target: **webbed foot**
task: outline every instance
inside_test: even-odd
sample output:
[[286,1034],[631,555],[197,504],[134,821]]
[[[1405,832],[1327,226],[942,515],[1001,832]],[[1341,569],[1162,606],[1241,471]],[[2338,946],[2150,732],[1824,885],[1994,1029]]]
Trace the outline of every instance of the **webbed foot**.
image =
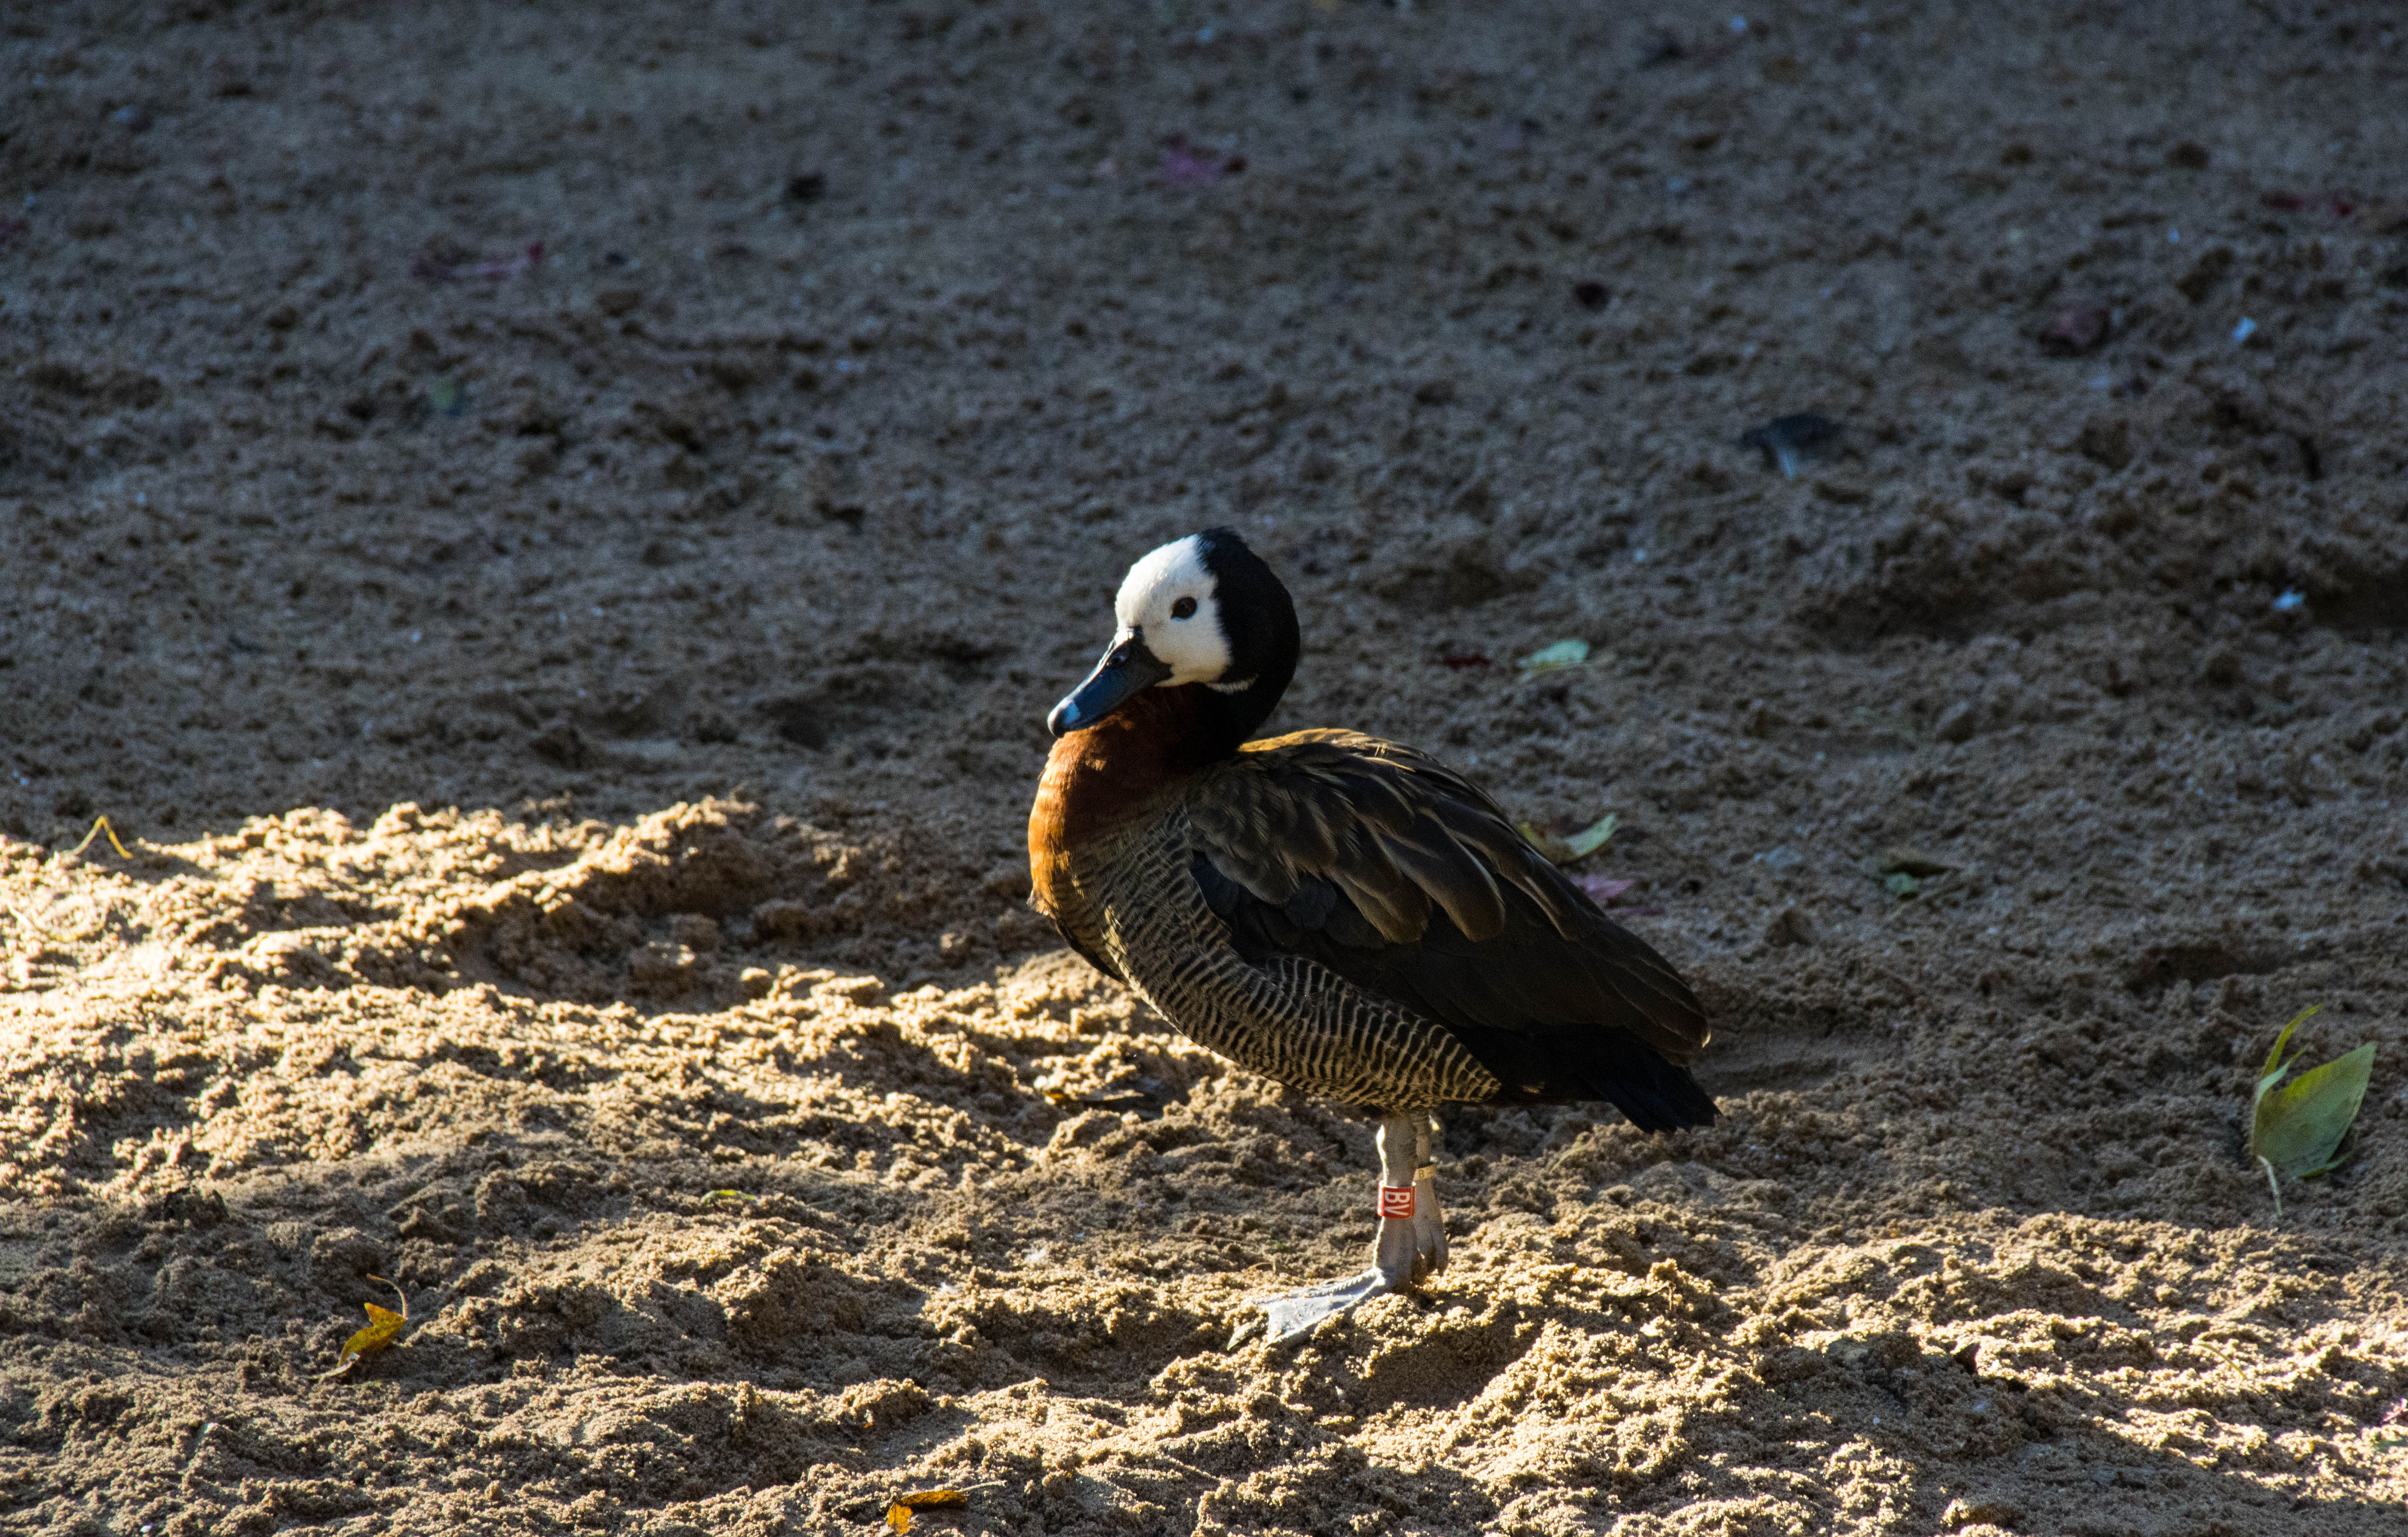
[[1262,1307],[1268,1317],[1268,1342],[1276,1345],[1303,1336],[1326,1319],[1343,1314],[1362,1302],[1400,1288],[1375,1267],[1347,1279],[1321,1284],[1281,1294],[1248,1299],[1249,1304]]
[[[1247,1299],[1250,1305],[1262,1307],[1268,1317],[1268,1341],[1274,1345],[1298,1338],[1319,1325],[1375,1297],[1409,1289],[1444,1268],[1448,1245],[1434,1187],[1435,1169],[1429,1164],[1433,1121],[1427,1116],[1385,1117],[1378,1132],[1383,1166],[1379,1229],[1373,1245],[1373,1267],[1356,1275],[1279,1294]],[[1231,1344],[1243,1340],[1252,1331],[1241,1329]]]

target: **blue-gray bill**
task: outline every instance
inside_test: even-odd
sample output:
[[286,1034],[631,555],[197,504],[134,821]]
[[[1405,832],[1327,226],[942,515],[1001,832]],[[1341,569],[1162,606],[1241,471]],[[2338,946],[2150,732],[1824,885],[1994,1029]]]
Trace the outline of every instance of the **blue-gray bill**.
[[1141,636],[1133,634],[1113,644],[1083,683],[1055,705],[1047,719],[1048,731],[1055,737],[1096,725],[1145,689],[1168,677],[1172,670],[1147,648]]

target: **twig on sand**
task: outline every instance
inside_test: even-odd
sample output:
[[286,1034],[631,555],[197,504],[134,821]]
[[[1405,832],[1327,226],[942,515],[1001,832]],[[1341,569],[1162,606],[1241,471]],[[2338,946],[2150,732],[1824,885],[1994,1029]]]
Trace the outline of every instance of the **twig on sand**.
[[106,815],[97,818],[92,828],[70,853],[76,856],[81,856],[96,837],[106,833],[109,843],[120,858],[129,860],[133,857],[120,839]]

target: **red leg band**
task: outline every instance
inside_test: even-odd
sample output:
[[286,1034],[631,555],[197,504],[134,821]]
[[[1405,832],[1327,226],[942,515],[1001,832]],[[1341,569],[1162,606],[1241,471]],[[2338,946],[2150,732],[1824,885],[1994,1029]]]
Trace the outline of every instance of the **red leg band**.
[[1379,1215],[1384,1218],[1411,1219],[1415,1214],[1415,1187],[1412,1185],[1398,1186],[1382,1185],[1379,1188]]

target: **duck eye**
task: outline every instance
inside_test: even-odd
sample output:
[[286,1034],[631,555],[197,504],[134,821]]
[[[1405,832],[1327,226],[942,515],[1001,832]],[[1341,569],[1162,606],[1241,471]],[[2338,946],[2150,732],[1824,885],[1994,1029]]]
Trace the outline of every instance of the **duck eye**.
[[1196,599],[1191,596],[1182,596],[1175,601],[1170,610],[1171,617],[1175,619],[1185,619],[1193,617],[1197,611],[1197,605]]

